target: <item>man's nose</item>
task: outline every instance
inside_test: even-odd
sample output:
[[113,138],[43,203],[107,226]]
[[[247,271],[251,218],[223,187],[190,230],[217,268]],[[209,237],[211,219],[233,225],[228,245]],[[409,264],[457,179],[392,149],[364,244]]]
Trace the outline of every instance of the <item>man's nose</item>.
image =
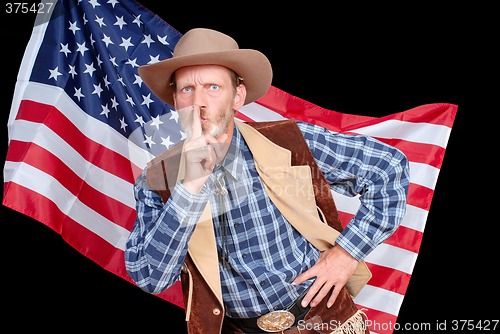
[[203,91],[203,90],[198,89],[196,90],[195,90],[193,98],[193,105],[199,106],[201,110],[202,109],[206,107],[206,102],[205,95]]

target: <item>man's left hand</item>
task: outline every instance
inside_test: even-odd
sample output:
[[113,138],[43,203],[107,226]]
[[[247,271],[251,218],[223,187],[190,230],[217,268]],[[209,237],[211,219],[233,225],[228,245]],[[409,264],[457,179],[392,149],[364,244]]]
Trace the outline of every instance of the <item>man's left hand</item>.
[[354,272],[357,267],[359,262],[340,246],[337,245],[327,250],[322,252],[317,263],[308,270],[301,274],[294,280],[293,284],[298,285],[309,279],[316,277],[314,282],[305,296],[302,301],[302,306],[306,308],[309,303],[311,307],[317,306],[328,294],[330,290],[332,292],[327,303],[327,307],[331,307],[335,301],[342,288]]

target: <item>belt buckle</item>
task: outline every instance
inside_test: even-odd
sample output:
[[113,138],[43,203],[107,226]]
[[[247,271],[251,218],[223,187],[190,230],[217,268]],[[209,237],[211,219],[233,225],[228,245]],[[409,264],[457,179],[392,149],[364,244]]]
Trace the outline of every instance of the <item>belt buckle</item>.
[[260,329],[266,332],[280,332],[285,330],[291,327],[295,320],[295,316],[290,312],[286,310],[280,310],[276,311],[273,311],[261,316],[257,320],[257,324]]

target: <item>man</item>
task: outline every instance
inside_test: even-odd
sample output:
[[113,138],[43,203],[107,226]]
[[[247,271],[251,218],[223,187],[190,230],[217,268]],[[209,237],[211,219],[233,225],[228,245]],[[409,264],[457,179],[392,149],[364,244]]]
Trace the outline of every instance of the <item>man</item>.
[[[151,162],[137,180],[134,187],[137,204],[137,219],[127,242],[125,257],[127,271],[140,288],[150,293],[159,293],[182,279],[188,333],[311,333],[368,332],[362,310],[357,310],[352,300],[361,287],[354,288],[359,272],[363,272],[363,259],[394,232],[405,214],[409,178],[408,161],[399,150],[368,137],[332,133],[326,129],[306,123],[294,123],[300,135],[285,138],[291,143],[289,151],[272,142],[277,137],[293,133],[282,129],[266,135],[252,126],[235,120],[238,109],[262,96],[271,85],[272,69],[268,60],[259,50],[239,49],[235,39],[214,30],[198,28],[188,31],[177,43],[172,58],[139,68],[139,74],[155,95],[178,110],[186,139]],[[361,207],[344,229],[335,229],[324,223],[324,212],[334,210],[334,206],[319,206],[320,196],[331,196],[331,192],[319,194],[315,181],[311,185],[312,165],[317,166],[331,189],[348,196],[359,196]],[[295,158],[312,154],[314,162],[299,166],[290,165],[290,149]],[[307,149],[296,153],[301,143],[307,143]]]

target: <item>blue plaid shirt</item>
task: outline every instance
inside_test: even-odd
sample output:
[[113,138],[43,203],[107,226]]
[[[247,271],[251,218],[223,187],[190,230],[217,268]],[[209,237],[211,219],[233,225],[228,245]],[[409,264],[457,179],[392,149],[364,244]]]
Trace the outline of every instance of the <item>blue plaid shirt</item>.
[[[201,192],[196,195],[189,193],[180,181],[175,186],[167,203],[163,203],[160,196],[147,187],[145,171],[139,176],[134,186],[136,199],[137,218],[126,245],[125,260],[127,271],[140,288],[151,293],[159,293],[178,281],[190,237],[205,206],[210,201],[218,250],[222,253],[224,244],[228,254],[228,264],[221,263],[220,268],[222,291],[227,315],[234,317],[254,317],[272,310],[286,308],[304,292],[313,282],[308,281],[299,286],[291,285],[295,277],[312,266],[319,257],[319,251],[314,247],[290,225],[266,194],[255,167],[252,154],[236,126],[231,145],[225,160],[213,172]],[[408,161],[400,151],[370,137],[344,134],[335,134],[324,128],[307,123],[297,122],[320,168],[334,191],[349,196],[360,195],[360,208],[338,238],[336,242],[357,259],[361,260],[395,231],[405,214],[409,177]],[[228,195],[221,195],[214,192],[221,176],[228,191]],[[224,233],[220,225],[224,213],[227,218],[227,229]]]

